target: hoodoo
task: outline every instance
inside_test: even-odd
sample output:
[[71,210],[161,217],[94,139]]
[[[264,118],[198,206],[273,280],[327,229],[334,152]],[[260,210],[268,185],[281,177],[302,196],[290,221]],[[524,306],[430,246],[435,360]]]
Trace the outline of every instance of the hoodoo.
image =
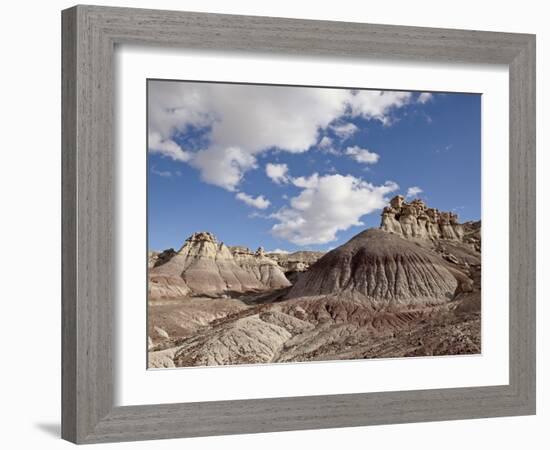
[[464,230],[462,225],[458,223],[458,217],[455,213],[449,212],[442,212],[435,208],[429,208],[421,199],[415,199],[409,203],[405,202],[404,197],[399,195],[393,198],[388,206],[384,208],[382,214],[381,229],[408,238],[433,239],[462,240],[464,234]]

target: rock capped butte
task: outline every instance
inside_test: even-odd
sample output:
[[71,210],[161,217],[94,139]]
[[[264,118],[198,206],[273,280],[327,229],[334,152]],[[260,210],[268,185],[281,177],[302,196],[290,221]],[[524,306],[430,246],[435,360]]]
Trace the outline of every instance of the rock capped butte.
[[427,207],[421,200],[415,200],[408,204],[401,195],[391,199],[390,206],[383,209],[380,229],[369,229],[357,235],[345,244],[326,254],[298,279],[288,294],[287,298],[333,295],[355,299],[367,300],[374,304],[432,304],[443,303],[453,298],[458,288],[465,290],[470,283],[467,269],[450,263],[451,255],[447,253],[450,247],[469,257],[469,261],[478,262],[479,240],[473,246],[471,240],[477,240],[475,233],[469,233],[469,227],[458,223],[458,217],[454,214]]
[[439,303],[451,299],[457,286],[457,280],[447,263],[436,254],[396,235],[377,229],[370,229],[359,234],[342,246],[328,253],[314,264],[295,284],[288,295],[289,298],[340,294],[356,299],[367,299],[375,303]]
[[261,252],[252,253],[248,251],[235,254],[224,243],[218,243],[214,235],[208,232],[198,232],[189,237],[179,251],[167,251],[160,254],[154,267],[149,270],[149,298],[175,298],[187,295],[209,295],[214,296],[232,292],[246,292],[285,287],[291,285],[278,266],[276,262],[268,258]]

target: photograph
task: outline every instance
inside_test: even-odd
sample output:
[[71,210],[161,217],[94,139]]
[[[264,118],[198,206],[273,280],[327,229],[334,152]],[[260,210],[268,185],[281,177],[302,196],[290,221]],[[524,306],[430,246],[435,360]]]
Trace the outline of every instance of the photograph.
[[143,256],[147,269],[147,368],[152,369],[395,358],[481,355],[481,121],[482,95],[476,93],[413,91],[372,87],[301,86],[235,83],[212,81],[148,79],[146,83],[147,111],[147,199],[147,249]]

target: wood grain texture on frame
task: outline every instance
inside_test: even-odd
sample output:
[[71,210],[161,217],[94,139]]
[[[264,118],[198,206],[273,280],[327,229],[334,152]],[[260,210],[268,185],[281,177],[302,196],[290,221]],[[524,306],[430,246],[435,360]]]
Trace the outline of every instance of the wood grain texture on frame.
[[[533,414],[535,409],[535,39],[534,35],[289,19],[88,6],[77,6],[62,12],[62,176],[63,235],[62,260],[62,437],[75,443],[88,443],[278,431]],[[113,330],[115,270],[114,237],[115,180],[113,167],[115,160],[113,113],[113,53],[116,44],[143,44],[197,49],[356,58],[406,59],[419,61],[505,64],[509,67],[510,85],[510,384],[499,386],[228,401],[115,407],[113,400]]]

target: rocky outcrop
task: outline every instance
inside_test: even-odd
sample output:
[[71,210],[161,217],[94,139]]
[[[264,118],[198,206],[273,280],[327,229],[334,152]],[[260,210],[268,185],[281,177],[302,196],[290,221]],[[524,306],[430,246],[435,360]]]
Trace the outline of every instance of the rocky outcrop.
[[154,267],[158,259],[158,257],[159,253],[154,251],[149,251],[148,254],[148,268],[150,268]]
[[174,361],[176,366],[201,366],[235,364],[260,363],[270,362],[292,334],[283,327],[263,320],[257,315],[238,319],[198,336],[189,339],[175,352]]
[[236,246],[229,248],[237,264],[246,271],[253,274],[266,288],[275,289],[290,286],[290,283],[276,261],[267,256],[263,248],[259,247],[254,253],[247,247]]
[[149,262],[148,267],[150,268],[154,267],[159,266],[167,262],[174,256],[178,253],[172,248],[159,252],[149,252]]
[[409,203],[405,202],[404,197],[399,195],[395,197],[390,201],[390,205],[384,208],[382,214],[382,219],[380,228],[385,231],[409,238],[430,239],[435,240],[440,239],[462,241],[464,234],[464,229],[463,225],[458,223],[458,217],[455,213],[449,212],[442,212],[435,208],[429,208],[421,199],[415,199]]
[[464,234],[463,238],[463,242],[469,245],[473,249],[478,252],[481,252],[481,221],[471,221],[463,224]]
[[286,277],[290,282],[291,284],[295,284],[299,277],[308,270],[311,265],[324,255],[324,252],[306,251],[299,251],[291,253],[269,253],[268,256],[272,259],[276,261],[283,271]]
[[359,234],[342,246],[328,253],[320,259],[305,273],[300,277],[287,296],[291,298],[332,295],[354,299],[368,300],[372,305],[403,304],[434,304],[447,302],[452,298],[457,285],[457,273],[453,273],[447,262],[435,253],[399,236],[376,229],[370,229]]
[[176,298],[185,295],[193,295],[218,296],[234,292],[242,293],[288,286],[288,282],[276,263],[263,255],[259,254],[252,257],[235,258],[230,249],[224,243],[218,243],[215,237],[209,232],[198,232],[189,237],[179,251],[175,252],[170,251],[161,253],[158,257],[153,267],[149,270],[149,299],[168,298]]
[[154,270],[149,272],[148,281],[148,299],[179,298],[190,294],[191,290],[185,281],[178,275],[173,275],[166,273],[157,273]]
[[277,262],[284,272],[297,271],[304,271],[306,270],[321,257],[324,255],[324,252],[308,251],[299,251],[291,253],[268,253],[267,256]]

